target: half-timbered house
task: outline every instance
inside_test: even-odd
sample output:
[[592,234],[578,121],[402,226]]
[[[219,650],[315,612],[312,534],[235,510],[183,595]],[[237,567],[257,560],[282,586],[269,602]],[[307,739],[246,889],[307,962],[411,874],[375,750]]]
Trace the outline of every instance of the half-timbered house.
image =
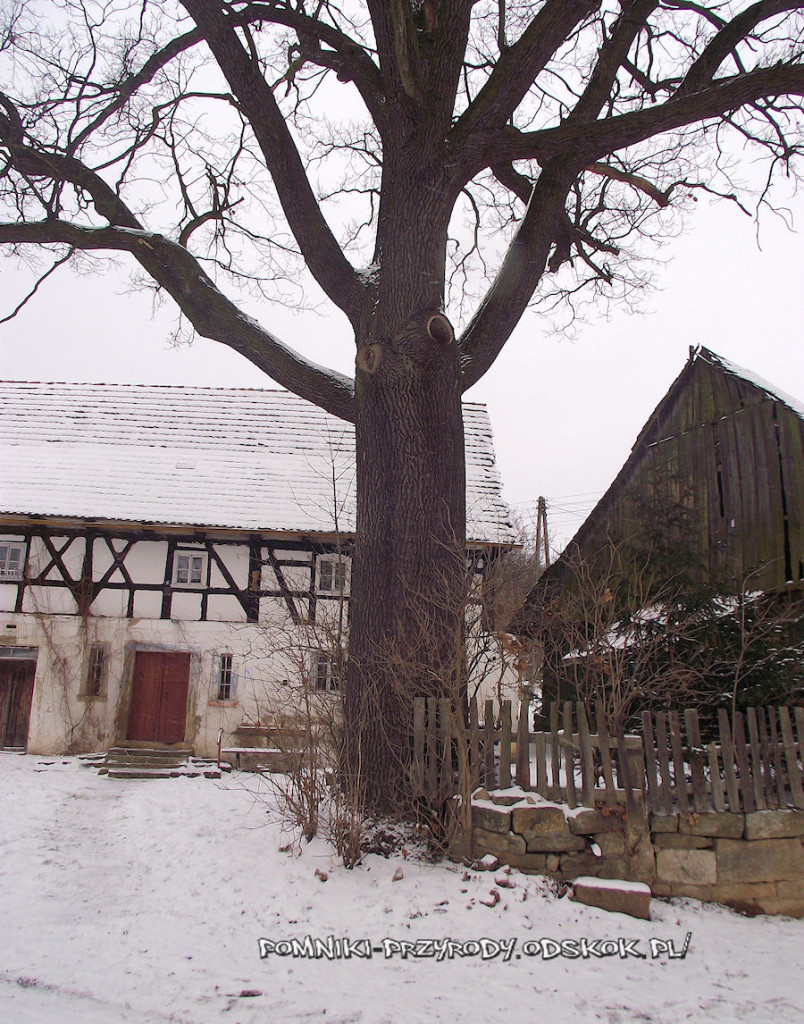
[[[295,672],[320,691],[337,687],[336,668],[321,635],[347,622],[354,518],[354,440],[352,427],[286,392],[153,386],[7,383],[0,386],[0,744],[45,753],[102,749],[125,741],[183,745],[206,757],[282,710]],[[488,416],[482,405],[466,404],[468,546],[480,566],[515,540],[497,475]]]

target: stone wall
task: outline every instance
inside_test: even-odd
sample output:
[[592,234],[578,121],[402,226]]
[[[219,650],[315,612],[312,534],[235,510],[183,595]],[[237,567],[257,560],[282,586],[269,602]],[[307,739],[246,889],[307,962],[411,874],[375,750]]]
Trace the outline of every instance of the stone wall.
[[581,875],[649,883],[655,896],[682,896],[729,905],[746,913],[786,914],[804,918],[804,812],[794,810],[680,815],[649,815],[642,804],[629,814],[623,805],[573,809],[547,802],[537,795],[514,789],[491,792],[477,790],[472,798],[473,857],[488,855],[521,870],[569,881]]

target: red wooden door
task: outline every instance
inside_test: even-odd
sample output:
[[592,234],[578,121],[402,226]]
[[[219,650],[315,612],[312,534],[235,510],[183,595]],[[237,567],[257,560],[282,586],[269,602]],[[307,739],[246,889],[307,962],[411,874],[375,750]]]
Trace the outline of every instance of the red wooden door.
[[36,663],[32,661],[0,661],[0,747],[25,747],[27,743],[30,711],[32,701]]
[[190,654],[157,652],[136,652],[128,728],[128,739],[169,744],[183,742],[185,738],[185,729],[190,660]]

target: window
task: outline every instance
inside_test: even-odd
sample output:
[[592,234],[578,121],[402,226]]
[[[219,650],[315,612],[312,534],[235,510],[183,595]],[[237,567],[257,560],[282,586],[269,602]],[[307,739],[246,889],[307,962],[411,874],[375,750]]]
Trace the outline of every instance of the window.
[[230,653],[223,653],[219,656],[218,677],[218,685],[217,700],[224,701],[232,700],[234,696],[235,683],[235,679],[233,663],[233,655]]
[[87,663],[87,669],[84,690],[84,695],[88,697],[97,697],[102,695],[105,689],[108,654],[106,646],[102,644],[92,644],[89,649]]
[[25,544],[21,542],[14,542],[0,539],[0,580],[22,580],[25,558]]
[[315,655],[314,666],[314,685],[316,690],[330,692],[336,692],[339,688],[339,681],[336,667],[331,659],[324,652],[319,652]]
[[206,579],[207,556],[206,552],[177,551],[174,560],[174,568],[173,583],[180,586],[201,587],[205,585]]
[[346,593],[348,589],[348,559],[344,556],[335,555],[333,556],[323,556],[318,558],[318,574],[317,593],[321,595],[340,595]]

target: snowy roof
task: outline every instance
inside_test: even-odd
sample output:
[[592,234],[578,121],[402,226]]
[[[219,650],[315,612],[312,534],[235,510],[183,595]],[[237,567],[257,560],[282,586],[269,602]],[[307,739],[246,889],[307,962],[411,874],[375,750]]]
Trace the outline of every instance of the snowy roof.
[[732,362],[702,346],[698,346],[694,351],[693,358],[702,358],[714,365],[718,365],[726,372],[751,384],[761,390],[772,400],[777,400],[797,414],[800,418],[804,419],[804,403],[793,396],[778,388],[750,370],[742,367]]
[[[338,507],[340,531],[354,532],[354,427],[286,391],[136,385],[0,382],[0,513],[277,532],[332,533],[335,529],[333,507]],[[509,510],[503,501],[487,410],[479,403],[464,404],[467,468],[467,537],[474,542],[513,542]],[[333,475],[338,499],[333,503]]]

